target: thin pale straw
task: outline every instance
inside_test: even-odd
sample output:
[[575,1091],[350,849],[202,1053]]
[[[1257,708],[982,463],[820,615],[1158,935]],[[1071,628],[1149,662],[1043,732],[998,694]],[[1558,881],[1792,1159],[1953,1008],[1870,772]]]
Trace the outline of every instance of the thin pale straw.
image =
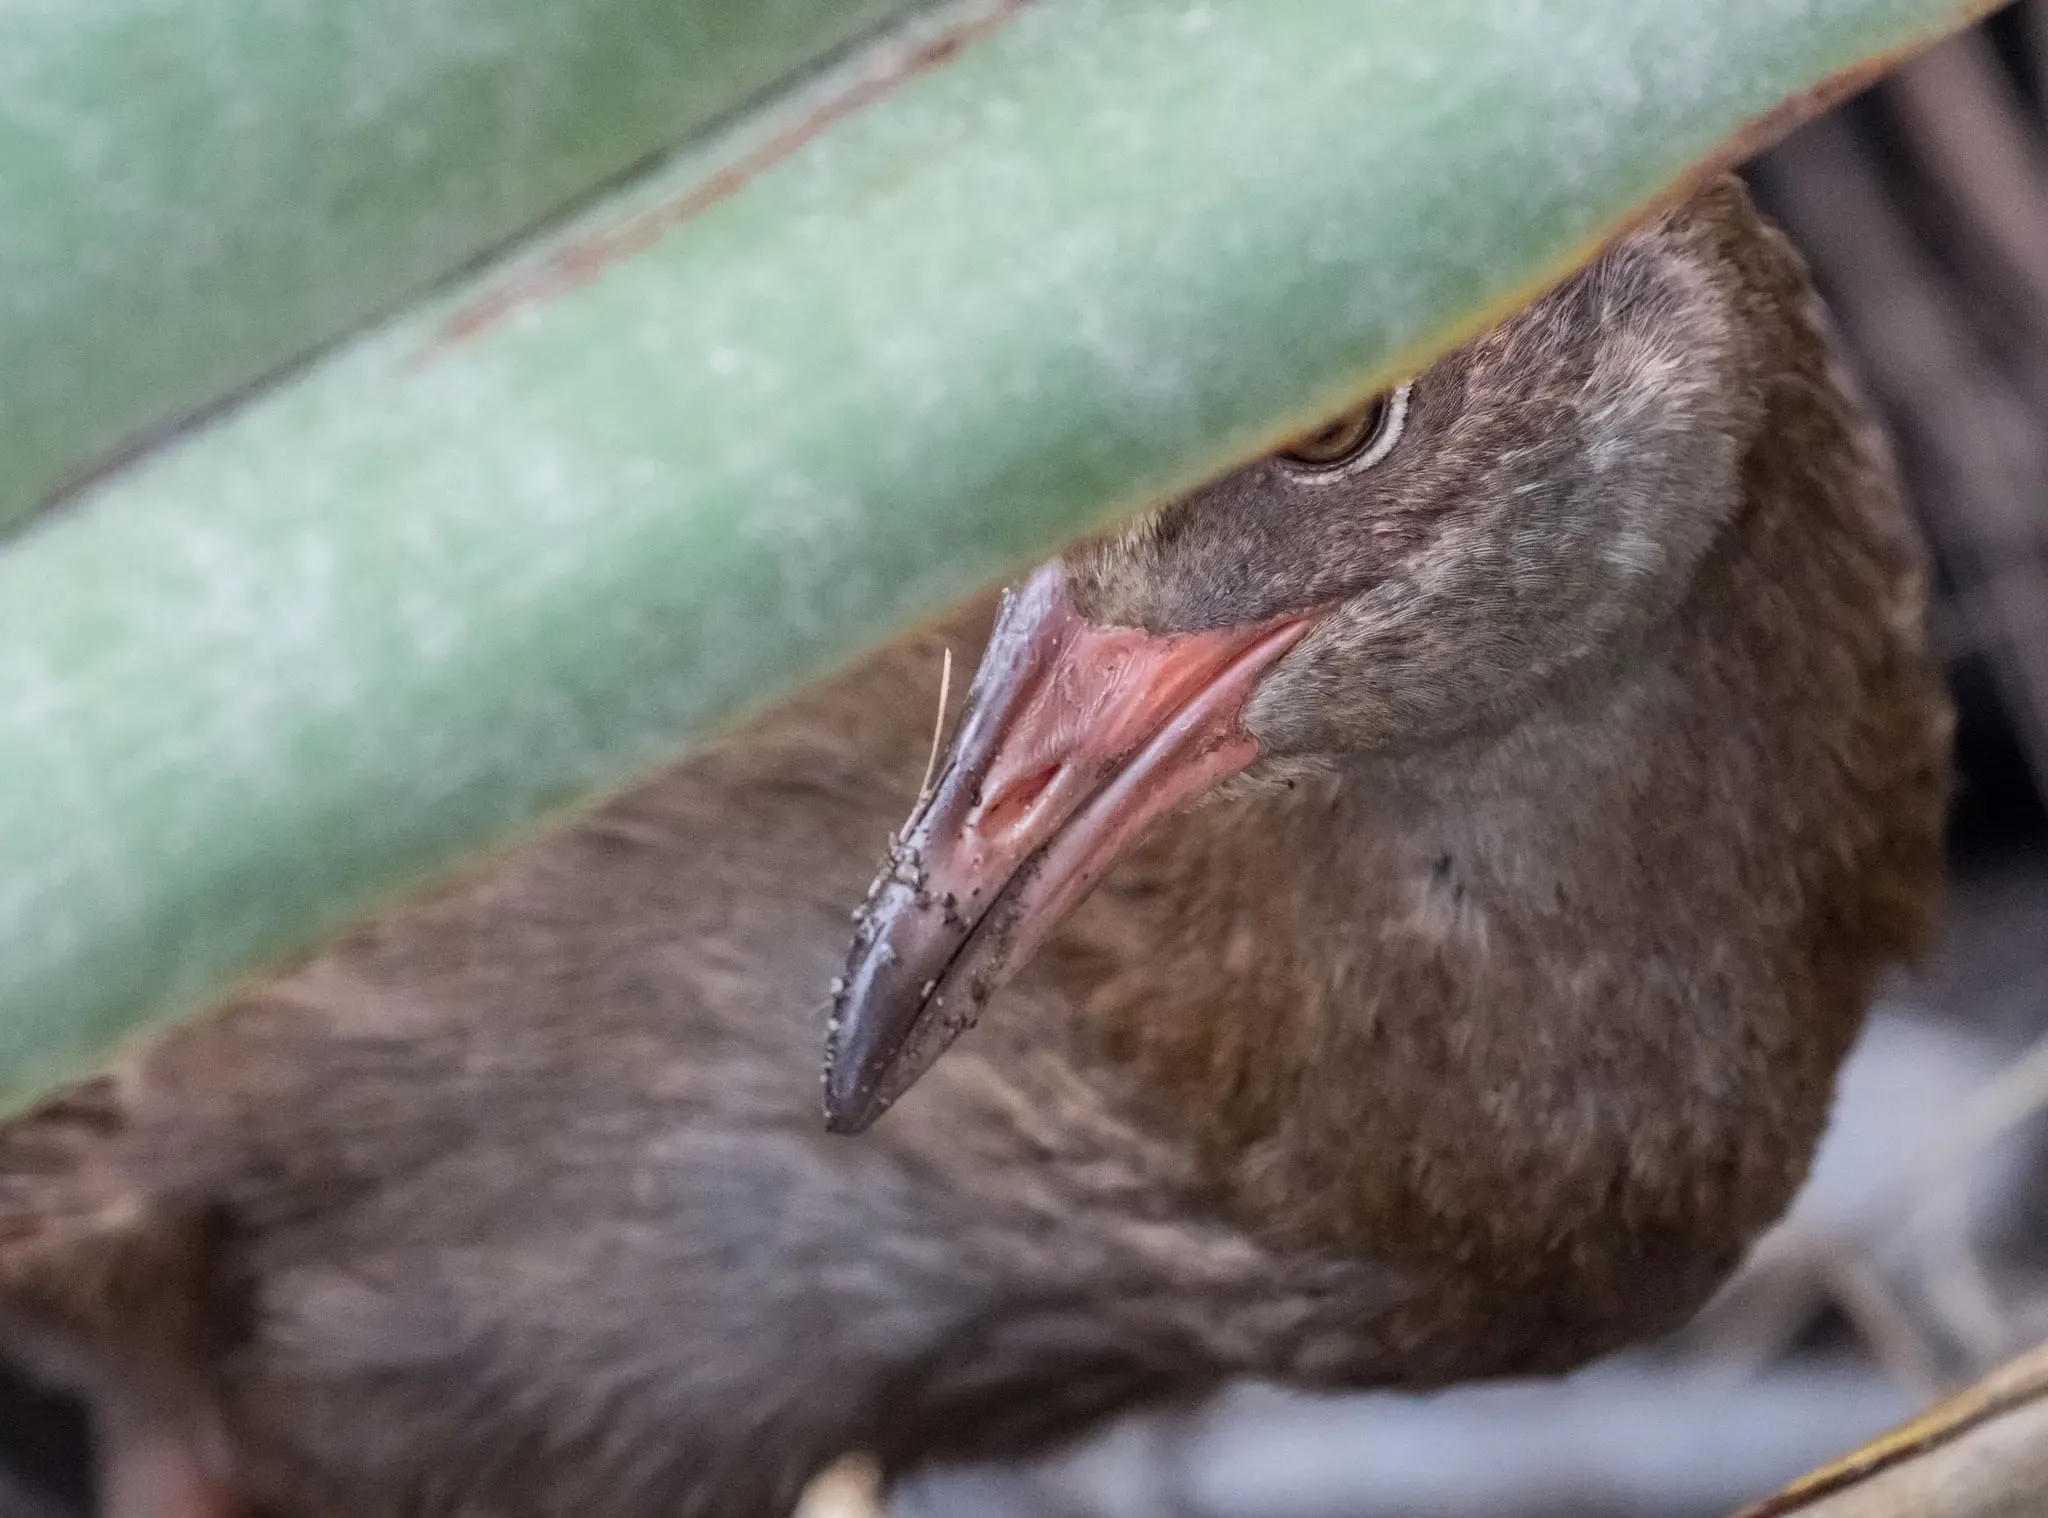
[[947,709],[949,701],[952,658],[950,646],[943,648],[942,674],[938,705],[927,764],[918,795],[919,806],[929,799],[943,740]]

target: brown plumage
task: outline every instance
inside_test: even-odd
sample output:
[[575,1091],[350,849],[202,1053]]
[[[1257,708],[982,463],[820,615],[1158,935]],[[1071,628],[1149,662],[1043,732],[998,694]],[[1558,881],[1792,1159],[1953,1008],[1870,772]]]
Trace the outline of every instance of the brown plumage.
[[[863,1137],[825,1133],[816,1080],[831,985],[886,836],[917,801],[941,638],[971,652],[989,607],[905,642],[488,873],[359,931],[315,960],[0,1131],[0,1319],[16,1348],[104,1400],[136,1514],[254,1503],[282,1518],[398,1513],[451,1518],[782,1513],[821,1463],[860,1447],[896,1469],[933,1454],[1021,1450],[1117,1408],[1255,1374],[1310,1385],[1414,1384],[1564,1366],[1682,1319],[1786,1203],[1804,1171],[1876,975],[1923,943],[1938,871],[1948,718],[1921,640],[1921,569],[1883,452],[1829,362],[1796,260],[1725,181],[1621,242],[1594,267],[1417,379],[1385,459],[1265,460],[1067,557],[1008,618],[1069,616],[1079,648],[1205,650],[1283,629],[1190,763],[1237,770],[1208,805],[1158,824],[1035,955],[1022,906],[973,941],[915,884],[951,807],[1062,796],[1063,772],[981,788],[974,726],[871,901],[837,1005],[832,1115]],[[1010,875],[1008,903],[1059,883],[1041,851]],[[899,986],[894,945],[930,942],[935,975]],[[975,1032],[939,1058],[961,1015],[1004,979]],[[971,704],[983,714],[1002,689],[1000,649]]]

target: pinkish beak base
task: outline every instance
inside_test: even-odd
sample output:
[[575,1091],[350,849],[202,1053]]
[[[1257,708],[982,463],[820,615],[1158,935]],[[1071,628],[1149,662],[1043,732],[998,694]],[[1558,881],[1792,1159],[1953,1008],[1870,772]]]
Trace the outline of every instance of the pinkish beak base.
[[832,1132],[859,1133],[881,1115],[979,1015],[988,1000],[1158,817],[1192,802],[1257,757],[1258,747],[1241,718],[1259,681],[1308,629],[1307,618],[1167,636],[1090,624],[1075,612],[1059,565],[1049,565],[1008,596],[967,700],[965,717],[943,772],[910,816],[863,908],[845,976],[835,987],[825,1071],[825,1112]]

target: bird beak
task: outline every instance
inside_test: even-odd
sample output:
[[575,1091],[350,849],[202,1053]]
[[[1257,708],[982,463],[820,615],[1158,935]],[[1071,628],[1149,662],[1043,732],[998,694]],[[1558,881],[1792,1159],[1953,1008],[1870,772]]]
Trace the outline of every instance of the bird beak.
[[1060,566],[1054,563],[1007,596],[969,696],[960,730],[935,785],[921,797],[863,906],[845,977],[835,984],[825,1072],[825,1114],[831,1130],[851,1134],[865,1129],[919,1078],[1156,818],[1190,803],[1256,759],[1259,746],[1242,724],[1246,705],[1262,678],[1308,629],[1308,618],[1168,636],[1090,624],[1074,610]]

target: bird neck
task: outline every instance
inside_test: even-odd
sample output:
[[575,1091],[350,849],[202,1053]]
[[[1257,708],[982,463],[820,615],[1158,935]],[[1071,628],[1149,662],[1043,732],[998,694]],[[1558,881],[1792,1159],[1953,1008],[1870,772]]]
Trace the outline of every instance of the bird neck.
[[[1458,1258],[1496,1279],[1567,1278],[1589,1293],[1608,1280],[1652,1313],[1691,1305],[1797,1189],[1826,1116],[1834,1079],[1881,967],[1918,950],[1938,865],[1943,707],[1919,641],[1918,565],[1883,463],[1860,446],[1836,391],[1792,385],[1747,468],[1748,496],[1675,616],[1624,675],[1555,698],[1505,734],[1420,758],[1360,758],[1326,779],[1214,806],[1163,830],[1083,911],[1050,962],[1075,1006],[1078,1057],[1122,1088],[1141,1119],[1197,1152],[1225,1207],[1258,1234],[1307,1247],[1421,1262]],[[1644,1282],[1663,1269],[1671,1301],[1661,1306]]]

